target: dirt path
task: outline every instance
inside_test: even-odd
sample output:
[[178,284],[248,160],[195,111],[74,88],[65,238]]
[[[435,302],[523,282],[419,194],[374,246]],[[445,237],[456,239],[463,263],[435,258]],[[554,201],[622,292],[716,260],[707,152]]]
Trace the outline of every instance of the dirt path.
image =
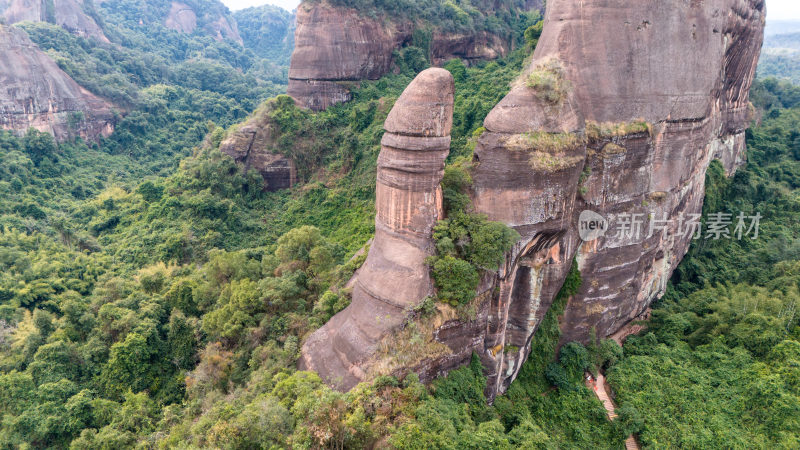
[[[587,382],[587,384],[601,402],[606,409],[609,420],[613,420],[618,417],[615,411],[615,406],[609,394],[610,391],[607,385],[604,375],[600,372],[595,382]],[[638,450],[641,448],[632,434],[625,440],[625,448],[628,450]]]

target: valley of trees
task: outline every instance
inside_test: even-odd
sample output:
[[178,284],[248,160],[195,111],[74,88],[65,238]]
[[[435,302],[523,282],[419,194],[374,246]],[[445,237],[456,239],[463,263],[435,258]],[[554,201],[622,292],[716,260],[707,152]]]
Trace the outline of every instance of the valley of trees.
[[[789,81],[795,84],[800,84],[800,33],[796,32],[771,35],[766,36],[758,68],[758,75],[763,78],[772,77]],[[798,29],[795,23],[794,30]]]
[[[796,310],[800,294],[800,88],[771,79],[755,84],[752,98],[763,119],[747,134],[749,164],[728,180],[717,163],[708,173],[706,211],[760,212],[763,216],[759,240],[696,241],[672,279],[666,297],[656,304],[646,330],[620,347],[611,340],[566,344],[556,356],[559,314],[582,280],[575,265],[536,335],[531,356],[507,393],[488,406],[482,393],[486,382],[478,359],[425,387],[413,373],[405,378],[381,377],[346,394],[331,390],[315,374],[295,370],[302,339],[350,303],[346,283],[365,257],[355,256],[373,235],[375,174],[384,119],[402,90],[428,62],[425,58],[399,59],[397,72],[354,89],[354,101],[316,114],[298,109],[266,69],[286,63],[261,40],[257,23],[239,26],[248,49],[201,35],[181,35],[154,23],[138,29],[132,22],[145,2],[111,0],[99,6],[110,38],[127,44],[110,47],[74,37],[48,24],[23,24],[32,38],[85,87],[125,105],[116,133],[96,144],[79,140],[57,144],[50,135],[30,130],[22,136],[0,131],[0,393],[0,448],[361,448],[375,445],[402,448],[621,448],[626,437],[635,432],[644,446],[796,448],[800,445],[800,332]],[[437,226],[438,261],[431,261],[443,301],[469,306],[469,283],[480,270],[490,269],[515,235],[471,212],[462,190],[469,181],[465,169],[484,118],[518,76],[538,37],[537,15],[521,17],[511,29],[522,45],[506,58],[469,67],[456,60],[445,65],[457,81],[453,137],[443,188],[450,218]],[[269,98],[268,114],[281,133],[276,151],[290,153],[301,162],[304,183],[288,191],[265,193],[260,175],[245,172],[217,149],[228,131]],[[617,396],[620,418],[612,422],[582,379],[586,371],[604,370]]]

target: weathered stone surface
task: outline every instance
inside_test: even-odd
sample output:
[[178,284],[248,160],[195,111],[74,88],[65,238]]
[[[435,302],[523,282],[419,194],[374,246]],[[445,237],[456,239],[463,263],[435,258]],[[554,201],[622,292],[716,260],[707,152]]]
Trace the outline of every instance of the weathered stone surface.
[[197,28],[197,17],[193,9],[188,5],[178,2],[172,2],[170,6],[170,10],[168,15],[163,24],[168,28],[185,33],[191,33]]
[[431,59],[433,64],[439,66],[454,58],[460,59],[469,65],[476,62],[490,60],[505,56],[509,49],[508,44],[498,36],[487,32],[480,32],[468,34],[435,33],[431,43]]
[[220,151],[230,156],[238,163],[242,165],[245,172],[253,169],[259,172],[265,180],[267,190],[272,191],[290,188],[297,183],[297,172],[295,162],[276,151],[275,138],[278,134],[269,119],[269,113],[271,109],[271,103],[268,103],[265,107],[256,111],[250,119],[234,130],[220,143]]
[[0,128],[23,132],[30,127],[50,132],[59,140],[77,136],[92,140],[101,135],[106,136],[113,132],[115,120],[109,103],[95,96],[80,86],[65,73],[18,28],[0,25]]
[[184,3],[176,1],[171,1],[170,10],[166,18],[164,18],[164,26],[183,33],[193,33],[196,29],[198,25],[198,16],[203,17],[206,24],[203,29],[207,34],[218,40],[232,40],[242,44],[242,39],[239,34],[236,22],[228,15],[216,9],[205,11],[196,11],[190,6]]
[[387,118],[381,152],[379,156],[376,195],[376,235],[365,262],[352,281],[352,303],[311,336],[302,347],[301,368],[316,370],[329,384],[347,390],[366,378],[372,357],[380,340],[402,326],[408,316],[408,309],[433,293],[433,285],[424,259],[433,254],[432,230],[438,219],[442,218],[442,201],[440,183],[443,173],[445,158],[449,152],[454,96],[454,79],[446,70],[433,68],[420,73],[401,95]]
[[84,0],[54,0],[50,3],[40,0],[0,0],[0,9],[6,24],[11,25],[22,21],[43,22],[52,22],[79,36],[94,38],[104,42],[109,42],[103,32],[94,19],[85,13],[84,6]]
[[[487,117],[474,154],[472,199],[476,210],[515,228],[522,237],[497,273],[485,274],[478,290],[477,319],[466,323],[452,316],[431,331],[436,343],[445,344],[451,351],[396,370],[397,375],[412,369],[427,381],[469,361],[470,354],[477,352],[488,372],[487,396],[491,399],[510,385],[527,357],[537,329],[563,283],[574,258],[584,279],[579,293],[570,299],[560,320],[564,341],[586,341],[594,329],[599,337],[611,335],[641,313],[664,292],[669,277],[688,249],[693,234],[680,231],[678,218],[702,211],[706,170],[712,159],[720,159],[730,174],[743,162],[744,132],[749,122],[748,96],[761,46],[765,14],[764,0],[644,0],[639,2],[550,0],[543,33],[531,64],[508,94]],[[423,221],[415,221],[413,205],[431,205],[431,197],[409,203],[413,195],[392,191],[410,179],[386,169],[402,167],[401,174],[429,170],[429,159],[403,158],[393,146],[411,147],[413,142],[383,147],[382,161],[403,161],[381,166],[378,176],[378,231],[365,268],[357,274],[357,288],[351,305],[305,344],[302,366],[323,371],[325,379],[344,389],[366,376],[360,361],[373,350],[375,340],[401,325],[405,316],[398,311],[431,290],[429,280],[415,270],[407,271],[423,282],[403,284],[389,274],[393,267],[415,268],[427,254],[420,245],[429,244],[427,221],[436,216],[426,208]],[[611,231],[586,243],[578,234],[578,217],[584,209],[593,211],[613,221],[621,216],[640,223],[640,233]],[[424,134],[438,109],[415,102],[395,106],[399,116],[388,118],[384,143],[402,140],[403,119],[419,118],[415,128]],[[550,68],[558,75],[561,92],[541,92],[536,83],[528,83],[529,75]],[[390,321],[369,321],[386,313]],[[429,178],[419,188],[429,193]]]
[[295,47],[290,63],[288,93],[302,106],[317,111],[350,99],[349,90],[335,82],[377,79],[391,70],[393,51],[411,38],[411,30],[360,15],[358,10],[331,6],[324,3],[302,3],[297,10],[297,24],[295,34]]
[[[498,295],[489,300],[491,313],[486,330],[471,339],[489,372],[488,397],[504,391],[520,370],[540,321],[563,282],[570,263],[576,256],[583,280],[581,291],[570,300],[561,321],[563,342],[572,340],[587,341],[593,328],[599,337],[610,335],[643,312],[652,301],[664,293],[667,280],[688,249],[692,237],[677,231],[677,217],[701,212],[704,190],[705,172],[712,158],[719,158],[730,173],[742,162],[744,145],[743,133],[748,124],[748,95],[760,49],[764,23],[764,4],[762,0],[670,1],[623,2],[608,0],[578,5],[569,0],[548,1],[544,31],[527,74],[549,59],[560,61],[571,93],[557,108],[531,95],[529,87],[518,84],[485,119],[487,131],[477,144],[473,199],[477,210],[515,227],[523,238],[510,256],[512,263],[497,274]],[[524,162],[505,138],[510,133],[580,132],[588,120],[584,160],[578,169],[569,164],[550,174],[520,169]],[[616,236],[616,229],[591,242],[582,242],[577,235],[578,215],[587,208],[609,218],[639,214],[641,233],[637,236]],[[447,331],[453,336],[461,325],[466,335],[476,335],[472,324],[450,324]],[[676,219],[663,231],[656,221],[650,234],[651,219]],[[509,355],[494,350],[508,346],[521,348],[519,354]],[[558,156],[563,162],[570,152]]]

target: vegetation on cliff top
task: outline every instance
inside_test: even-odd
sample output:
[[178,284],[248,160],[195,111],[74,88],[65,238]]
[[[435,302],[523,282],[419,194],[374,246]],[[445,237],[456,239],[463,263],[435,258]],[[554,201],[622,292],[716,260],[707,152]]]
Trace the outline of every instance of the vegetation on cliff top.
[[502,0],[491,2],[471,2],[467,0],[395,0],[391,1],[377,0],[307,0],[306,3],[323,3],[357,9],[361,14],[373,17],[387,16],[430,25],[438,30],[448,32],[487,31],[507,39],[521,39],[522,35],[514,32],[516,27],[529,21],[529,14],[539,16],[539,11],[527,12],[524,0]]

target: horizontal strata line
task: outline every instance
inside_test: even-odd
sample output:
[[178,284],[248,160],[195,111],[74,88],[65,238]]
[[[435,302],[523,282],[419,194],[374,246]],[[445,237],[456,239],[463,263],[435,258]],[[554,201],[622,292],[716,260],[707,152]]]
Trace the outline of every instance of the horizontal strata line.
[[[432,233],[425,233],[408,230],[404,230],[401,232],[396,231],[387,225],[381,222],[376,220],[375,227],[377,232],[379,230],[394,238],[405,241],[419,250],[425,252],[427,243],[430,239]],[[415,240],[412,242],[408,241],[408,239]]]
[[405,311],[407,307],[412,305],[402,305],[398,303],[388,299],[382,297],[376,294],[369,289],[361,282],[360,278],[356,278],[356,282],[361,288],[364,292],[372,298],[377,300],[389,306],[397,309],[401,311]]
[[428,136],[408,134],[403,134],[395,132],[386,131],[381,140],[381,145],[400,151],[448,151],[451,143],[451,136]]

